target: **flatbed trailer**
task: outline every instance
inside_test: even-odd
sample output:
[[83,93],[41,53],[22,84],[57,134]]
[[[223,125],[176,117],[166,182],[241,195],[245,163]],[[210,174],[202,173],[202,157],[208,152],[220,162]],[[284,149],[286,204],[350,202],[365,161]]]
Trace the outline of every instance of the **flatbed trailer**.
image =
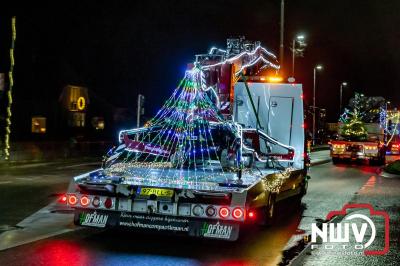
[[[174,178],[177,173],[169,172],[160,177],[160,171],[154,171],[154,179],[139,180],[133,177],[124,177],[102,178],[103,168],[74,179],[78,191],[67,193],[68,204],[76,209],[74,221],[77,225],[101,228],[118,227],[135,230],[161,231],[199,237],[223,239],[233,241],[238,238],[240,226],[246,223],[264,225],[272,223],[274,218],[274,207],[277,202],[289,197],[298,196],[298,201],[306,192],[306,173],[302,171],[286,171],[268,170],[257,173],[243,173],[241,182],[237,182],[236,173],[215,173],[217,177],[211,179],[205,178],[192,171],[187,172],[182,178],[192,177],[197,174],[196,181],[190,180],[183,182]],[[277,180],[282,180],[286,183],[285,188],[279,191],[274,191]],[[137,169],[137,171],[148,171],[148,169]]]

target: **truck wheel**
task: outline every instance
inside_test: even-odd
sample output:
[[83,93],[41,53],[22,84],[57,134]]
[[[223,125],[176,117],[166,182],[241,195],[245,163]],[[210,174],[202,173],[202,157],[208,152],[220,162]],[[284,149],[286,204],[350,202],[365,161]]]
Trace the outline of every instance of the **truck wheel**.
[[383,158],[379,158],[379,159],[370,160],[370,165],[379,166],[383,165],[385,164],[385,160]]
[[335,165],[341,162],[341,159],[339,158],[334,158],[336,157],[332,158],[332,163]]
[[266,205],[264,209],[265,217],[265,221],[264,225],[269,226],[274,225],[276,221],[275,206],[276,208],[276,194],[274,194],[270,193],[267,206]]

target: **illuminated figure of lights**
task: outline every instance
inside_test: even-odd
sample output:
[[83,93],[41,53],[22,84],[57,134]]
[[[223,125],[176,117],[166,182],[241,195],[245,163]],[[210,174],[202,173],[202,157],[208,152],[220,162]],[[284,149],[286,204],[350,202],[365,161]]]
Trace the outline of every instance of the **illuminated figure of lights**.
[[12,31],[12,36],[10,52],[10,60],[9,81],[9,89],[7,93],[8,103],[6,111],[6,119],[5,134],[5,138],[4,142],[5,142],[4,152],[5,156],[5,160],[9,160],[10,156],[10,144],[11,124],[11,120],[12,114],[11,110],[13,98],[12,97],[12,92],[14,84],[13,74],[15,62],[14,57],[14,52],[16,37],[16,17],[12,17],[12,25],[11,23]]

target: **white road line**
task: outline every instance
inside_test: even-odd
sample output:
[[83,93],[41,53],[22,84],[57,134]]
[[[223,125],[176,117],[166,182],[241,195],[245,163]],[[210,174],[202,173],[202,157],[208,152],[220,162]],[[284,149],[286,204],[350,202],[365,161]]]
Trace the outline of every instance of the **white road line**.
[[58,170],[62,169],[75,168],[75,167],[88,166],[96,165],[97,166],[101,164],[98,162],[90,162],[92,163],[88,163],[78,164],[72,165],[59,167],[57,168]]
[[0,186],[1,184],[5,184],[14,183],[11,181],[0,181]]

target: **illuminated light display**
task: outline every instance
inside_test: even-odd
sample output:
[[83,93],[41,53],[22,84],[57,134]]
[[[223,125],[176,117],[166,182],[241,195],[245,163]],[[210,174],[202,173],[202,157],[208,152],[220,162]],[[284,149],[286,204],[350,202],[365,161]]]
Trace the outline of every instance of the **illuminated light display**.
[[184,170],[193,170],[204,178],[217,176],[224,173],[220,162],[216,144],[214,140],[215,136],[216,125],[223,125],[235,132],[236,128],[230,128],[223,119],[215,105],[210,99],[208,93],[209,89],[204,86],[204,74],[198,67],[186,72],[184,78],[163,106],[149,122],[149,127],[119,132],[120,141],[126,141],[125,135],[134,134],[138,137],[137,141],[128,140],[127,153],[118,157],[109,168],[105,169],[106,173],[111,174],[117,172],[135,174],[140,167],[141,171],[140,176],[150,178],[154,169],[159,169],[161,176],[173,173],[172,176],[176,178],[182,178]]
[[86,105],[86,101],[84,97],[79,97],[77,100],[77,106],[78,110],[82,111],[83,110],[85,109]]
[[14,57],[14,52],[16,37],[16,17],[12,17],[12,21],[11,25],[12,29],[12,36],[10,52],[10,60],[9,81],[9,89],[7,93],[8,103],[6,111],[6,117],[5,136],[4,140],[5,144],[4,150],[5,160],[9,160],[10,156],[10,144],[11,124],[11,120],[12,114],[11,109],[13,100],[12,95],[13,88],[14,84],[13,74],[15,62]]
[[[202,66],[196,61],[193,68],[185,72],[185,76],[155,116],[146,123],[146,127],[120,131],[119,140],[123,149],[119,152],[114,152],[108,161],[101,174],[107,176],[119,176],[127,182],[133,182],[139,184],[143,182],[150,183],[156,186],[178,185],[183,187],[188,186],[195,186],[200,189],[219,185],[215,180],[220,180],[223,184],[237,175],[246,175],[252,178],[259,178],[265,175],[260,170],[254,171],[251,167],[244,166],[243,152],[254,153],[258,162],[264,163],[268,162],[264,158],[260,158],[254,150],[243,144],[242,133],[251,130],[233,122],[226,121],[220,112],[218,98],[213,87],[207,86],[205,72],[211,67],[233,62],[245,56],[245,64],[241,65],[239,71],[232,70],[232,78],[234,82],[243,77],[243,70],[258,63],[264,63],[264,67],[279,69],[278,65],[273,64],[266,60],[266,55],[275,59],[277,58],[259,45],[253,52],[244,52],[216,64]],[[289,172],[284,171],[265,180],[264,184],[265,188],[274,191],[279,191],[285,179],[289,177]],[[267,136],[265,137],[273,143],[293,152],[288,160],[293,160],[294,148],[280,143]],[[210,53],[225,53],[224,49],[210,49]],[[212,209],[208,209],[207,215],[212,215]],[[236,216],[240,216],[239,210]]]
[[[236,61],[241,59],[246,56],[247,57],[254,58],[248,63],[243,65],[239,70],[235,72],[236,77],[237,76],[242,73],[243,70],[256,64],[260,62],[260,61],[264,63],[266,65],[262,67],[271,67],[277,70],[281,67],[277,64],[272,63],[272,62],[265,57],[264,57],[262,53],[263,53],[272,58],[272,59],[276,61],[276,56],[263,47],[261,46],[257,46],[252,52],[248,52],[246,51],[225,60],[221,62],[204,66],[202,66],[202,70],[205,70],[228,63],[232,63]],[[210,51],[211,52],[215,50],[224,51],[224,50],[213,47]]]
[[365,126],[365,125],[361,119],[357,110],[352,111],[354,112],[349,112],[348,117],[344,122],[342,127],[341,130],[341,134],[343,137],[352,139],[357,140],[366,140],[368,136],[368,132]]

